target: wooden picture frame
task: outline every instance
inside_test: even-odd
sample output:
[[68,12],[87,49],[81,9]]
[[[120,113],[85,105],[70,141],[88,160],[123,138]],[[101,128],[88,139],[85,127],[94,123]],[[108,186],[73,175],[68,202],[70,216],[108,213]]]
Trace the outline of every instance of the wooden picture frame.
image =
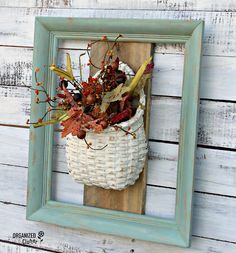
[[[30,131],[29,162],[27,208],[27,219],[44,222],[77,229],[83,229],[161,243],[188,247],[190,243],[193,183],[195,154],[197,134],[197,122],[199,99],[199,82],[203,26],[203,21],[155,20],[117,19],[96,19],[49,17],[35,17],[35,34],[33,64],[33,68],[38,67],[45,70],[44,73],[39,73],[45,82],[46,88],[51,95],[55,95],[56,76],[45,67],[56,61],[56,56],[59,39],[86,39],[91,40],[100,38],[105,34],[111,42],[119,34],[123,35],[120,41],[129,42],[170,43],[185,43],[185,55],[181,114],[177,182],[175,218],[171,219],[156,218],[144,215],[99,208],[62,203],[51,200],[52,149],[53,145],[53,126],[49,126],[35,129],[31,126]],[[32,123],[47,109],[45,104],[38,105],[34,103],[34,94],[32,93],[31,118]],[[33,84],[35,87],[35,81],[33,77]]]

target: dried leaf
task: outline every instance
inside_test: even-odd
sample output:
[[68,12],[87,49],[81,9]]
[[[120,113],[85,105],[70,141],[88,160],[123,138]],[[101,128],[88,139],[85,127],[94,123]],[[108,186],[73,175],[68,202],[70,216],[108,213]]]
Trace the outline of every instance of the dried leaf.
[[130,108],[128,108],[123,111],[119,113],[113,117],[111,119],[111,124],[114,124],[119,123],[123,121],[131,118],[132,114],[132,109]]
[[58,120],[63,119],[66,115],[67,117],[67,111],[60,109],[61,110],[57,110],[56,112],[52,114],[51,118],[54,119]]
[[151,74],[146,74],[142,76],[137,85],[133,91],[133,96],[137,96],[139,95],[141,90],[144,89],[145,85],[147,84],[149,79],[151,78]]
[[58,111],[52,115],[52,116],[50,120],[41,122],[36,122],[38,123],[33,124],[33,127],[36,128],[52,124],[55,124],[68,119],[69,117],[67,112],[63,110],[60,110]]
[[129,91],[129,87],[127,87],[122,84],[116,87],[116,88],[109,92],[106,92],[104,96],[103,97],[101,107],[101,111],[105,112],[111,102],[114,102],[122,99],[122,95],[127,92]]
[[62,138],[66,137],[68,134],[72,133],[75,122],[73,118],[68,118],[70,119],[65,120],[62,124],[64,128],[63,127],[62,135],[61,133]]
[[59,120],[53,119],[51,120],[50,120],[42,122],[35,123],[34,122],[33,127],[36,128],[48,125],[53,124],[55,124],[59,122]]
[[50,68],[50,70],[54,72],[59,76],[68,80],[72,80],[71,81],[75,80],[75,78],[72,73],[72,76],[69,72],[59,68],[54,65],[51,65]]
[[129,92],[131,95],[138,84],[145,71],[147,66],[150,62],[152,59],[152,57],[151,57],[147,59],[141,66],[132,80],[129,86],[128,85],[129,91]]
[[69,53],[65,54],[67,55],[66,66],[67,71],[71,77],[74,77],[73,74],[71,61],[70,54]]

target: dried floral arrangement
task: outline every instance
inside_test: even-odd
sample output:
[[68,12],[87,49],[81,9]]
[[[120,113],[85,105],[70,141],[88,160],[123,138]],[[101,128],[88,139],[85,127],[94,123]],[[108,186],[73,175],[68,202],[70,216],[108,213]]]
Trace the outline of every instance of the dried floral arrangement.
[[[57,96],[53,97],[49,95],[42,82],[38,78],[39,67],[35,69],[35,74],[36,88],[32,88],[36,95],[35,102],[39,104],[42,103],[48,103],[48,108],[44,115],[35,122],[27,121],[27,124],[32,124],[35,128],[58,123],[63,127],[61,137],[77,137],[77,140],[83,139],[87,149],[94,151],[100,151],[109,146],[109,140],[113,141],[111,137],[105,145],[98,147],[94,147],[93,141],[87,139],[88,134],[94,133],[99,135],[109,128],[114,130],[123,132],[123,136],[130,136],[135,139],[139,128],[143,127],[143,123],[138,125],[138,129],[133,129],[131,126],[123,127],[122,122],[127,122],[135,116],[138,108],[144,109],[145,105],[141,103],[140,94],[144,96],[143,89],[148,80],[153,69],[152,56],[141,65],[136,74],[130,69],[128,65],[120,61],[118,57],[114,58],[114,51],[118,45],[118,39],[123,36],[119,34],[112,45],[108,44],[108,39],[105,35],[99,40],[93,41],[87,45],[87,52],[89,59],[88,64],[97,69],[97,73],[86,80],[83,80],[81,59],[86,53],[81,54],[79,60],[79,65],[80,75],[79,80],[73,75],[71,57],[67,54],[65,70],[58,67],[54,64],[50,65],[50,70],[57,74],[58,78]],[[107,49],[99,66],[93,62],[90,55],[90,51],[94,44],[101,42],[107,43]],[[106,188],[121,189],[132,183],[126,183],[122,186],[102,184],[102,187]],[[91,176],[87,175],[85,180],[78,180],[89,185],[91,184],[98,185],[95,181],[91,183]],[[67,158],[70,164],[75,160],[75,155],[68,155]],[[80,145],[75,139],[71,139],[73,148]],[[38,94],[44,94],[44,98],[40,99]],[[142,154],[146,155],[146,144],[143,146],[145,150]],[[69,172],[73,173],[73,169],[69,168]],[[141,142],[145,142],[145,137],[143,137]],[[71,148],[68,152],[73,152]],[[78,178],[77,171],[75,177]],[[50,114],[50,119],[47,115]],[[142,136],[144,135],[142,130]]]
[[[140,90],[144,88],[147,78],[150,78],[150,74],[153,68],[151,61],[151,57],[144,62],[134,77],[127,76],[125,72],[119,69],[120,62],[119,58],[113,59],[112,51],[117,44],[118,38],[122,37],[119,35],[111,48],[108,49],[104,56],[104,60],[101,62],[101,66],[96,66],[92,61],[90,56],[89,49],[96,43],[102,41],[107,41],[106,35],[99,40],[89,43],[87,47],[87,52],[89,56],[89,60],[88,65],[91,65],[99,70],[95,78],[91,76],[86,81],[82,80],[82,66],[80,58],[80,80],[76,80],[73,74],[70,55],[67,53],[67,61],[66,70],[58,68],[54,64],[50,66],[50,70],[56,73],[60,79],[58,87],[58,93],[56,97],[51,97],[45,89],[42,82],[38,80],[37,74],[40,70],[36,67],[35,72],[35,77],[37,88],[33,88],[36,95],[35,103],[48,103],[49,106],[46,113],[36,122],[31,122],[27,119],[27,124],[31,124],[35,127],[40,127],[61,122],[62,127],[63,125],[62,137],[72,134],[80,139],[85,139],[87,131],[93,130],[98,133],[109,126],[117,127],[116,125],[121,122],[130,119],[135,113],[138,106],[140,106],[138,97]],[[48,121],[44,121],[48,113],[56,111]],[[45,94],[45,100],[40,100],[38,96],[40,92]],[[84,53],[79,56],[82,57]],[[128,132],[128,134],[133,134]]]

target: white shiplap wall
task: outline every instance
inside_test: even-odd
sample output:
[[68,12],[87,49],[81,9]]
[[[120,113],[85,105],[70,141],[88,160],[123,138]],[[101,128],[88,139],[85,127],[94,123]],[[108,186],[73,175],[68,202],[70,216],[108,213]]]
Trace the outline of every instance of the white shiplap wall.
[[[136,252],[191,253],[197,252],[206,253],[236,253],[236,109],[236,19],[235,15],[236,0],[223,0],[219,1],[209,0],[129,0],[125,1],[97,0],[86,1],[60,0],[0,0],[0,138],[0,252],[23,253],[49,252],[114,253]],[[30,91],[32,60],[34,17],[40,15],[56,16],[138,18],[199,19],[205,19],[205,28],[202,73],[198,147],[196,161],[192,247],[185,249],[118,237],[68,229],[42,223],[26,221],[25,216],[28,144],[28,129],[23,127],[30,110]],[[181,90],[182,66],[184,49],[179,45],[169,46],[157,45],[155,52],[155,60],[156,64],[153,81],[153,92],[150,140],[149,169],[146,210],[151,215],[172,216],[175,192],[175,181],[178,145],[177,146],[179,128],[178,124],[181,101]],[[66,173],[66,166],[63,160],[64,152],[64,143],[56,139],[55,149],[54,198],[75,203],[81,202],[83,188],[73,183]],[[12,233],[23,232],[37,232],[42,230],[46,233],[43,242],[32,247],[21,245],[19,241],[12,238]],[[68,44],[65,48],[78,48],[77,44]],[[59,52],[63,55],[69,49],[63,49]],[[76,57],[77,50],[71,50]]]

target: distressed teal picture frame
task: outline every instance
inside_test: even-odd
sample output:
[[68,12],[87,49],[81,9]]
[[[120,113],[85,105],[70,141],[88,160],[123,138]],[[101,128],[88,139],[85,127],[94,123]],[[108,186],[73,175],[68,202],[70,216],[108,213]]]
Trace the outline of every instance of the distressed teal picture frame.
[[[197,136],[197,125],[199,98],[199,86],[202,37],[204,25],[203,21],[158,20],[112,19],[67,18],[55,17],[36,17],[35,22],[34,50],[33,59],[33,70],[37,67],[45,71],[39,71],[39,78],[44,81],[45,87],[51,96],[55,95],[56,89],[56,76],[47,69],[51,63],[56,62],[59,39],[94,40],[106,35],[110,41],[114,41],[118,34],[124,35],[119,41],[130,42],[169,43],[181,43],[185,45],[185,54],[180,129],[176,197],[175,218],[167,219],[118,211],[58,202],[51,199],[52,156],[53,142],[53,125],[41,128],[30,128],[29,162],[27,206],[27,220],[39,221],[76,229],[84,229],[97,232],[128,237],[143,240],[186,247],[190,246],[191,230],[191,221],[195,152]],[[35,95],[32,91],[31,116],[31,122],[36,120],[46,111],[46,105],[34,103]],[[33,74],[33,86],[36,86]]]

